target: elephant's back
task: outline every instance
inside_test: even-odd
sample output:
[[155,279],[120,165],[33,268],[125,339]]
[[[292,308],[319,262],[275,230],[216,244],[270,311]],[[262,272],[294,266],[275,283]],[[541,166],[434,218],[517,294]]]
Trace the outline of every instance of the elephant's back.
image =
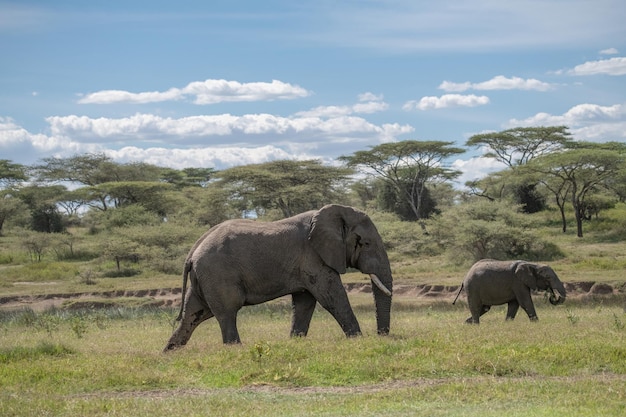
[[288,222],[265,222],[242,219],[237,219],[224,222],[214,227],[209,235],[205,236],[203,240],[199,243],[191,257],[191,261],[196,263],[202,260],[206,261],[212,259],[230,257],[241,262],[246,258],[258,259],[259,254],[264,254],[268,257],[272,257],[274,252],[278,254],[306,241],[307,232],[306,228],[298,223]]
[[464,286],[468,292],[474,287],[482,287],[485,285],[498,283],[504,280],[508,280],[512,278],[511,269],[511,261],[502,261],[490,259],[484,259],[475,263],[468,272],[464,280]]

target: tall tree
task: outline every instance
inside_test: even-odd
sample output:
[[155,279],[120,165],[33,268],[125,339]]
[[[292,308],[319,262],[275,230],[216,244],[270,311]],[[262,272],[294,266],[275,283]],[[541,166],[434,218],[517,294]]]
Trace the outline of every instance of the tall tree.
[[102,153],[95,154],[89,154],[77,155],[67,158],[62,158],[52,157],[43,159],[42,163],[33,167],[39,181],[46,182],[69,182],[76,183],[81,185],[94,186],[98,184],[117,180],[115,175],[117,164],[113,162],[111,158]]
[[453,142],[409,140],[405,141],[385,143],[374,147],[366,151],[358,151],[351,155],[338,158],[350,167],[360,168],[362,172],[380,178],[392,186],[399,197],[403,198],[409,206],[416,220],[421,220],[422,208],[427,183],[434,183],[438,181],[447,181],[455,178],[461,173],[444,166],[443,163],[448,157],[466,152],[463,149],[451,146]]
[[42,159],[42,163],[33,167],[39,181],[46,182],[70,182],[86,186],[93,186],[109,182],[124,181],[160,181],[163,168],[142,162],[133,162],[122,164],[115,162],[109,157],[102,153],[76,155],[66,158],[51,157]]
[[18,185],[28,179],[27,171],[26,167],[20,164],[16,164],[8,160],[0,159],[0,237],[2,234],[4,225],[6,220],[18,213],[23,209],[23,202],[15,197],[15,191]]
[[38,184],[33,184],[20,189],[16,196],[25,203],[29,210],[31,215],[31,228],[36,231],[50,233],[56,233],[65,231],[64,220],[57,208],[57,201],[66,191],[66,187],[62,185],[43,186]]
[[284,217],[289,217],[298,213],[312,209],[319,208],[325,204],[335,202],[343,191],[341,187],[353,171],[343,168],[325,166],[318,160],[295,161],[289,160],[280,160],[265,163],[240,166],[221,171],[217,175],[223,186],[229,190],[233,202],[239,201],[241,210],[251,210],[260,215],[269,209],[279,209]]
[[13,163],[9,160],[0,159],[0,188],[10,188],[16,184],[27,180],[28,178],[26,170],[26,167],[20,164]]
[[[542,210],[545,206],[545,202],[540,194],[536,191],[537,181],[533,182],[531,177],[525,178],[518,176],[517,168],[526,164],[534,158],[562,149],[572,143],[568,128],[564,126],[542,127],[519,127],[502,131],[474,135],[468,139],[465,146],[484,147],[488,150],[483,157],[492,158],[504,164],[511,173],[511,175],[500,176],[499,179],[507,179],[506,183],[502,183],[495,188],[479,190],[480,185],[493,185],[493,181],[475,181],[465,184],[472,189],[472,193],[492,200],[502,197],[502,191],[509,189],[507,194],[513,195],[515,203],[521,204],[525,212],[530,213]],[[500,191],[500,195],[492,194],[494,191]]]
[[161,171],[161,179],[165,182],[173,184],[179,188],[191,186],[195,186],[206,187],[211,179],[215,176],[216,172],[213,168],[186,168],[179,170],[168,168],[166,168]]
[[586,143],[578,143],[575,148],[544,155],[534,160],[528,167],[535,171],[551,179],[544,179],[545,183],[550,181],[562,190],[568,190],[575,216],[577,228],[577,237],[583,237],[583,221],[587,205],[586,200],[596,190],[606,187],[607,181],[616,176],[623,167],[626,159],[626,153],[617,151],[613,149],[604,149],[602,145]]
[[493,158],[509,167],[513,167],[526,164],[535,157],[549,153],[561,149],[568,144],[572,143],[571,136],[566,126],[558,126],[542,127],[519,127],[498,132],[479,134],[471,136],[466,142],[466,146],[481,147],[487,147],[487,153],[483,156],[489,158]]

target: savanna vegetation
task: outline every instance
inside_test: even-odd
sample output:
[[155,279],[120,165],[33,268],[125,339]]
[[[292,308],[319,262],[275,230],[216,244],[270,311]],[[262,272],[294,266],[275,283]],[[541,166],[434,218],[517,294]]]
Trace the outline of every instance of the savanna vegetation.
[[[626,327],[624,279],[626,264],[626,147],[619,143],[584,143],[573,141],[565,127],[516,128],[472,137],[465,145],[487,147],[485,158],[496,158],[504,168],[457,190],[451,183],[460,174],[450,167],[450,158],[464,151],[448,142],[407,141],[382,145],[341,157],[332,167],[319,161],[278,161],[217,171],[210,168],[169,169],[144,163],[118,163],[99,153],[46,159],[31,167],[0,159],[0,415],[300,415],[623,415],[626,411]],[[552,307],[537,295],[538,323],[530,323],[523,314],[513,322],[504,322],[504,309],[492,309],[478,327],[462,325],[469,312],[463,302],[453,307],[447,299],[395,295],[390,337],[376,337],[371,294],[349,294],[365,336],[347,340],[330,315],[318,310],[307,339],[289,339],[290,303],[284,299],[242,310],[240,328],[243,346],[223,346],[216,322],[204,323],[186,348],[167,355],[159,353],[172,330],[176,309],[166,304],[157,307],[149,291],[180,288],[182,263],[189,248],[207,228],[229,218],[253,217],[263,221],[282,218],[329,203],[339,203],[362,208],[372,217],[386,243],[396,285],[458,285],[471,264],[479,258],[525,259],[550,263],[563,282],[596,282],[610,285],[615,291],[602,297],[591,294],[569,297],[564,306]],[[92,293],[89,305],[74,297],[40,309],[18,308],[28,297]],[[360,273],[350,272],[343,277],[346,283],[368,282]]]

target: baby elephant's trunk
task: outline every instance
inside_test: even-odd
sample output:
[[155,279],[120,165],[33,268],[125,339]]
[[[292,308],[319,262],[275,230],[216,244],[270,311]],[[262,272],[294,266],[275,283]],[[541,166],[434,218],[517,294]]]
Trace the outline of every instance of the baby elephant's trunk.
[[557,289],[556,292],[552,287],[550,290],[551,293],[549,298],[549,302],[553,305],[559,305],[564,303],[566,298],[566,295],[564,287],[561,293],[561,291]]

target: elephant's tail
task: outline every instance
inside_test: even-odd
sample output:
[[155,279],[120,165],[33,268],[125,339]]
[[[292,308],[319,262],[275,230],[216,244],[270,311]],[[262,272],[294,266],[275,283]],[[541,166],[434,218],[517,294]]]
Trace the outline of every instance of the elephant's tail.
[[452,304],[455,305],[455,304],[464,288],[464,283],[462,283],[460,287]]
[[187,284],[189,272],[191,270],[192,262],[188,260],[189,261],[185,262],[183,273],[183,274],[182,297],[180,309],[178,316],[175,321],[180,321],[182,318],[183,314],[186,295],[187,289]]

